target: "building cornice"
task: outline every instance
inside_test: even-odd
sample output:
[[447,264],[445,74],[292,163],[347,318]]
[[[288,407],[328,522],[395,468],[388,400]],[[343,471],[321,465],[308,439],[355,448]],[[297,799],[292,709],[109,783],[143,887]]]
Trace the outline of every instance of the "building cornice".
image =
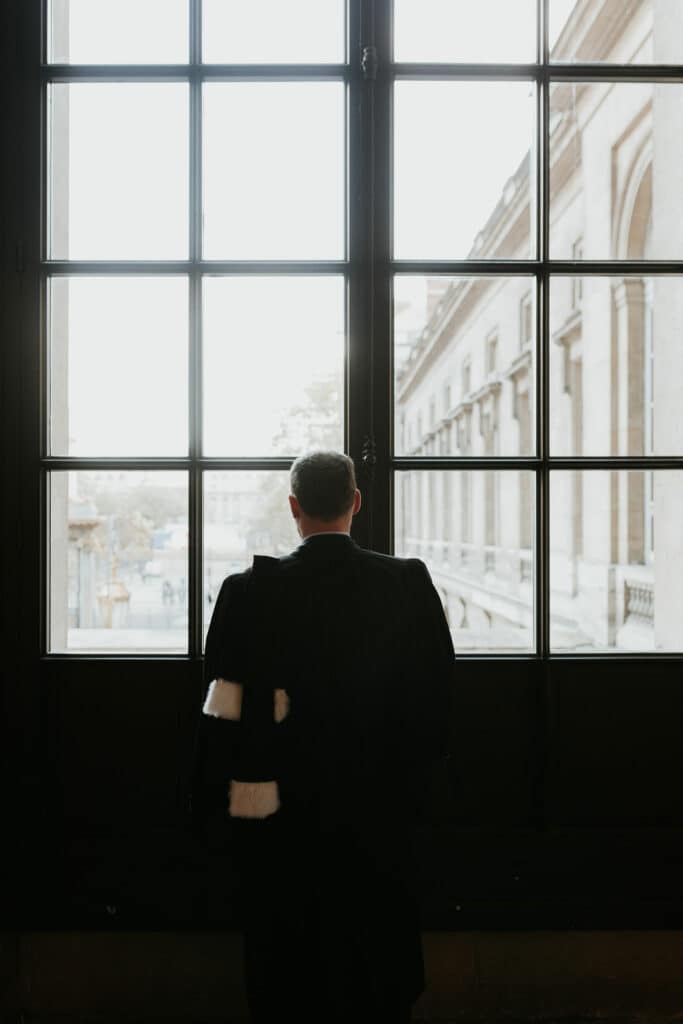
[[581,309],[576,309],[571,312],[559,328],[552,333],[552,339],[555,344],[560,345],[565,345],[571,342],[581,330],[582,317],[582,313]]
[[447,414],[448,421],[457,421],[465,415],[471,413],[473,405],[473,398],[468,396],[455,405]]
[[623,32],[624,25],[629,23],[638,9],[644,5],[645,0],[597,0],[579,0],[552,50],[551,59],[560,62],[570,62],[576,60],[578,54],[582,62],[605,61]]
[[481,403],[491,396],[499,393],[502,387],[502,382],[499,374],[494,374],[485,383],[472,394],[471,398],[472,402]]
[[[496,285],[495,277],[459,281],[446,291],[422,331],[398,377],[397,402],[406,401],[452,341],[463,332],[470,312],[475,308],[486,290]],[[582,62],[605,60],[630,21],[646,0],[579,0],[553,49],[552,60],[570,62],[580,51]],[[530,156],[528,152],[503,189],[501,196],[475,240],[467,258],[486,259],[513,258],[522,251],[529,236]],[[592,83],[558,83],[553,88],[551,113],[557,116],[551,128],[550,204],[576,176],[582,165],[582,139],[576,116],[577,104],[592,87]]]
[[526,346],[505,370],[503,373],[504,378],[515,380],[529,371],[532,361],[532,354],[530,346]]

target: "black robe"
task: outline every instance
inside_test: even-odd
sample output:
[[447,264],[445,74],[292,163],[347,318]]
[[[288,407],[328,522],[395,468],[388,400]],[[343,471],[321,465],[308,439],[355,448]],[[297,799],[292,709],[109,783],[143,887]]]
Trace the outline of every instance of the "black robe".
[[[430,772],[436,760],[447,757],[450,711],[455,666],[452,642],[441,603],[422,561],[396,558],[361,549],[347,534],[314,535],[283,559],[255,557],[252,569],[228,577],[221,586],[207,637],[204,675],[205,693],[216,678],[241,684],[239,721],[201,715],[193,799],[196,818],[217,806],[228,816],[228,782],[277,782],[279,810],[260,820],[233,819],[234,857],[241,875],[241,915],[247,941],[247,981],[254,1019],[259,1019],[257,1005],[286,989],[301,1014],[303,990],[315,1002],[342,990],[357,1018],[359,1001],[371,1006],[370,1015],[393,1000],[413,1002],[425,987],[415,890],[414,834],[423,808]],[[274,714],[274,690],[286,691],[290,706],[280,722]]]

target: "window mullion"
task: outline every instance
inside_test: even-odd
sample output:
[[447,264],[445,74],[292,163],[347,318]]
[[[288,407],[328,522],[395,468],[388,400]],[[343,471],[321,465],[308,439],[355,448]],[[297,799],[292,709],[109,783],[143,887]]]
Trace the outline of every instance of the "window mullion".
[[550,484],[548,459],[549,453],[549,342],[550,320],[549,303],[550,283],[548,270],[550,229],[549,107],[548,38],[549,0],[537,0],[537,43],[542,72],[537,81],[537,238],[540,272],[537,278],[537,298],[536,363],[537,453],[541,460],[541,469],[536,475],[536,526],[535,549],[536,560],[535,601],[535,642],[537,654],[544,660],[548,657],[550,649],[550,514],[549,504]]
[[371,445],[365,454],[371,461],[370,469],[374,470],[372,540],[373,549],[391,553],[394,548],[393,525],[394,516],[393,457],[393,386],[392,265],[393,171],[392,149],[393,131],[393,41],[393,0],[376,0],[373,44],[376,48],[378,68],[375,80],[367,83],[373,95],[373,178],[372,182],[373,216],[372,232],[373,260],[371,327],[372,369],[372,414],[370,418]]
[[[202,253],[202,80],[196,73],[190,78],[189,130],[190,150],[189,189],[189,234],[190,254],[188,375],[189,451],[190,458],[188,526],[188,650],[191,658],[200,657],[202,647],[203,565],[203,494],[201,466],[199,461],[202,453],[202,284],[199,266]],[[198,68],[201,60],[201,0],[190,0],[189,9],[190,66],[193,71]]]
[[363,468],[363,446],[371,427],[373,400],[371,380],[372,376],[372,293],[373,271],[372,237],[373,212],[372,175],[374,146],[373,125],[374,83],[364,80],[361,67],[362,49],[372,37],[374,9],[373,0],[349,0],[348,15],[348,37],[349,81],[347,95],[347,158],[348,164],[347,213],[349,270],[347,281],[347,315],[348,347],[346,404],[348,449],[356,464],[359,483],[364,499],[360,513],[354,521],[353,535],[364,548],[370,546],[373,515],[370,482]]
[[189,411],[190,463],[188,525],[188,604],[189,654],[197,658],[201,654],[202,618],[203,513],[202,474],[200,459],[202,448],[202,410],[201,406],[202,382],[202,322],[201,275],[195,267],[190,275],[189,288]]

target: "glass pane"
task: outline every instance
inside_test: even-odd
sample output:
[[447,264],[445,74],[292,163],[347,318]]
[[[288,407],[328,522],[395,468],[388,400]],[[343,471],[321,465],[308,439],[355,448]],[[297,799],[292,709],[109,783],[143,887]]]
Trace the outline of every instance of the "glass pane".
[[641,0],[635,3],[626,3],[622,0],[549,0],[551,60],[562,62],[584,62],[630,64],[657,63],[677,64],[683,61],[683,7],[679,0]]
[[108,469],[95,471],[51,472],[50,477],[50,647],[51,651],[106,652],[187,652],[188,528],[188,497],[187,474],[180,472],[125,471]]
[[291,551],[301,542],[288,505],[289,485],[289,473],[284,471],[210,471],[204,474],[204,573],[203,606],[204,638],[208,628],[215,601],[223,580],[227,575],[242,571],[250,566],[254,554],[269,555],[282,555]]
[[551,645],[556,649],[582,652],[605,651],[682,651],[681,610],[683,601],[683,471],[559,471],[551,474],[550,521]]
[[550,178],[551,182],[550,240],[552,257],[560,259],[637,259],[680,260],[683,255],[683,191],[680,184],[680,169],[683,162],[683,135],[679,130],[683,113],[683,86],[674,84],[592,82],[581,84],[571,82],[553,85],[551,92]]
[[529,156],[533,147],[535,109],[533,84],[525,82],[456,82],[398,81],[395,87],[395,132],[394,153],[395,183],[395,256],[399,259],[528,258],[533,250],[531,235],[533,197],[532,178]]
[[49,92],[49,229],[49,255],[56,259],[186,259],[188,248],[188,87],[179,83],[80,83],[51,85]]
[[344,353],[344,285],[342,277],[209,277],[204,280],[204,451],[210,456],[238,456],[297,455],[309,447],[343,447]]
[[204,256],[209,259],[336,259],[344,256],[344,88],[341,82],[229,83],[208,84],[204,90]]
[[394,47],[395,61],[403,62],[531,62],[535,59],[536,39],[536,0],[464,0],[394,0],[395,20]]
[[532,649],[534,641],[534,480],[531,472],[493,471],[403,471],[395,475],[395,549],[398,556],[421,558],[428,566],[435,586],[443,600],[456,651],[515,651]]
[[188,288],[186,278],[118,277],[53,278],[50,283],[50,434],[52,455],[99,456],[167,456],[188,454],[187,376],[188,360]]
[[49,0],[48,60],[55,63],[94,64],[182,63],[188,61],[188,35],[189,21],[187,0]]
[[654,278],[618,277],[588,277],[554,278],[551,283],[551,339],[550,358],[551,438],[552,454],[562,456],[602,456],[683,455],[683,346],[680,339],[683,320],[683,278],[658,276]]
[[528,456],[535,452],[534,400],[535,360],[535,302],[534,281],[530,278],[458,278],[442,276],[422,277],[404,275],[394,279],[395,452],[400,455]]
[[264,0],[203,0],[202,26],[203,30],[203,60],[207,62],[230,63],[342,63],[345,58],[345,0]]

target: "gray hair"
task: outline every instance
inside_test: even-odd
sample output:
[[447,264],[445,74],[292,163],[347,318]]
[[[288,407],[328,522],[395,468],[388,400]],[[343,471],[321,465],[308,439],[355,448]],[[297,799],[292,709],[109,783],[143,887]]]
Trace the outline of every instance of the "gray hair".
[[332,521],[349,512],[353,503],[356,487],[355,470],[353,460],[345,454],[332,450],[316,450],[304,454],[296,459],[292,465],[290,473],[290,484],[292,493],[307,516],[325,521]]

